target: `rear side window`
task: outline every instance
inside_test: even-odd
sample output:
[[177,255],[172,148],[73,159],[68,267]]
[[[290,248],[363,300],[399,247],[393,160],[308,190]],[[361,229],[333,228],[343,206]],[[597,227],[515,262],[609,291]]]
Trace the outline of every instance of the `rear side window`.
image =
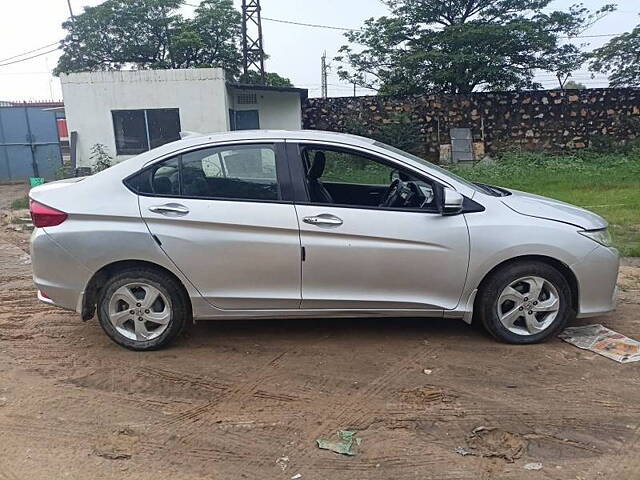
[[140,194],[193,198],[231,199],[246,200],[277,200],[281,199],[277,173],[276,154],[273,145],[249,145],[247,146],[217,147],[198,150],[177,156],[159,163],[130,178],[125,182],[129,188]]

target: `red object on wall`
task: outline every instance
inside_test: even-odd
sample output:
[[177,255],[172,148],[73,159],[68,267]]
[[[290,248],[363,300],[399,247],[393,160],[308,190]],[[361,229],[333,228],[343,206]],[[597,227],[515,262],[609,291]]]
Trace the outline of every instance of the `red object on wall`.
[[58,118],[57,121],[57,125],[59,137],[62,140],[68,140],[69,136],[68,130],[67,123],[66,119],[62,118]]

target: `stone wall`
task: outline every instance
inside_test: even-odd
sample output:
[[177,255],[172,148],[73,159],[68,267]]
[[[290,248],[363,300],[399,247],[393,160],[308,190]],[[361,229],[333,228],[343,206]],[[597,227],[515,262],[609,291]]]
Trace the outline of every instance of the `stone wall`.
[[449,131],[452,127],[471,128],[474,142],[481,145],[490,154],[516,147],[536,151],[554,151],[585,148],[595,143],[603,144],[607,142],[624,143],[640,137],[640,89],[586,89],[586,90],[477,93],[466,95],[422,95],[385,97],[379,96],[308,99],[303,108],[303,128],[356,133],[374,136],[386,125],[396,122],[408,122],[419,131],[420,143],[415,150],[432,159],[440,158],[441,146],[450,144]]

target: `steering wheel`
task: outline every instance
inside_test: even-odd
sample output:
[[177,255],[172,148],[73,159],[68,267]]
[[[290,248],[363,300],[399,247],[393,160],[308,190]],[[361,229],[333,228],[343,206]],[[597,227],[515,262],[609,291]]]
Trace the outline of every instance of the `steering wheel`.
[[412,181],[404,182],[400,179],[396,179],[392,183],[385,194],[384,200],[380,203],[379,207],[410,207],[421,208],[424,204],[426,198],[424,194],[416,183]]
[[387,190],[382,200],[379,205],[381,207],[394,207],[400,200],[400,203],[404,203],[404,201],[399,194],[404,190],[405,186],[404,182],[397,177],[390,185]]

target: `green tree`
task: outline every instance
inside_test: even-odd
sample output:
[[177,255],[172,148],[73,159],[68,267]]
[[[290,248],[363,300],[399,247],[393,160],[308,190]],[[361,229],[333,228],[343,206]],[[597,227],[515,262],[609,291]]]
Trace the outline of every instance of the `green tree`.
[[83,13],[63,23],[63,27],[69,32],[62,42],[63,53],[55,70],[55,74],[81,71],[106,70],[116,70],[132,67],[144,69],[157,68],[176,68],[180,66],[173,55],[172,40],[179,38],[183,31],[186,21],[176,12],[183,0],[108,0],[96,7],[86,7]]
[[640,25],[637,25],[632,31],[613,38],[606,44],[602,47],[592,52],[591,61],[589,66],[592,71],[608,74],[611,87],[640,87]]
[[564,85],[564,89],[587,89],[587,87],[585,84],[572,80],[568,80]]
[[[83,13],[65,22],[62,26],[69,32],[62,42],[63,53],[55,70],[55,74],[85,71],[131,69],[164,69],[218,67],[224,68],[233,80],[239,78],[242,62],[240,43],[241,27],[241,14],[234,8],[232,0],[202,0],[195,10],[193,18],[185,18],[177,12],[185,0],[107,0],[98,6],[85,8]],[[268,73],[267,85],[290,86],[291,82],[275,73]]]
[[[267,72],[265,78],[265,85],[279,87],[292,87],[293,85],[289,78],[283,77],[276,73],[272,72]],[[258,72],[253,71],[249,71],[247,75],[241,75],[240,79],[242,83],[253,84],[261,84],[262,80]]]
[[362,29],[345,34],[351,44],[343,46],[336,60],[344,64],[338,69],[341,78],[368,88],[375,88],[384,94],[406,94],[428,92],[453,93],[468,93],[475,90],[541,88],[533,79],[536,68],[565,76],[568,69],[574,69],[582,63],[579,47],[571,44],[562,45],[561,37],[576,36],[603,16],[615,9],[614,5],[606,5],[593,14],[581,5],[574,5],[567,11],[551,11],[547,8],[552,0],[380,0],[388,6],[391,15],[366,20]]

